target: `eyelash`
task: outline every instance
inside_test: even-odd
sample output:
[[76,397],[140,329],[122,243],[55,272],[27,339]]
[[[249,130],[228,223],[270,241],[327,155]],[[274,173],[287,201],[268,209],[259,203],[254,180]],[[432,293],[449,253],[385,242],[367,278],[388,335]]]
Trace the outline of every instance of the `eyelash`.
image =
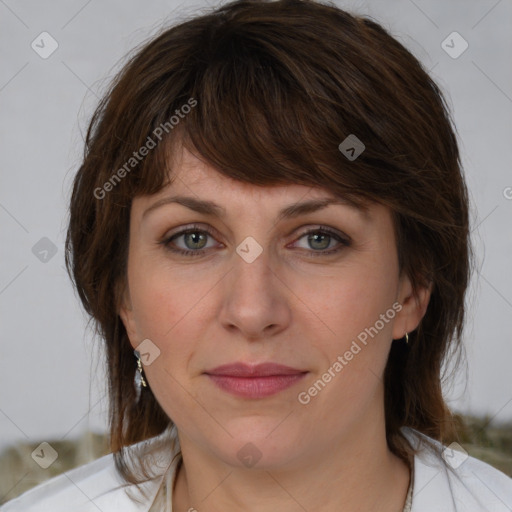
[[[193,257],[202,255],[209,249],[190,250],[176,249],[171,246],[171,242],[175,239],[187,234],[194,233],[201,233],[214,237],[214,235],[210,229],[197,226],[192,226],[192,227],[185,229],[166,238],[159,243],[164,246],[166,250],[185,256]],[[341,237],[338,233],[325,226],[318,226],[320,227],[310,229],[303,233],[297,240],[299,240],[305,236],[312,234],[324,234],[336,239],[342,246],[335,249],[319,251],[309,251],[309,255],[313,257],[331,255],[340,252],[342,249],[351,245],[351,241],[348,237],[346,238]]]

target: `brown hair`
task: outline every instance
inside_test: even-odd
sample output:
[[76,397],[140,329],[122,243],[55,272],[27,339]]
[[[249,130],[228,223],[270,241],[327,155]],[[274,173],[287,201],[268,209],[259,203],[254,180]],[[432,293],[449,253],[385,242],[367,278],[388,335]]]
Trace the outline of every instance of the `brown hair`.
[[[94,114],[87,133],[84,160],[74,180],[66,245],[66,265],[86,310],[94,320],[106,347],[110,400],[110,435],[117,468],[128,482],[137,483],[137,476],[127,467],[123,447],[162,433],[172,422],[147,388],[137,404],[133,381],[136,369],[133,351],[118,313],[125,278],[131,201],[137,195],[155,193],[170,182],[168,161],[172,141],[179,140],[226,176],[257,185],[300,184],[324,188],[357,201],[374,201],[388,206],[393,213],[400,269],[409,275],[415,288],[432,284],[432,293],[426,314],[416,331],[409,334],[409,344],[393,343],[385,373],[386,438],[391,451],[407,461],[413,452],[398,429],[407,425],[441,441],[450,433],[451,414],[441,394],[441,363],[452,348],[460,348],[464,316],[464,299],[471,268],[467,191],[461,171],[457,142],[444,96],[416,58],[376,22],[315,1],[283,0],[272,2],[246,0],[234,2],[166,30],[142,47],[123,68]],[[360,157],[350,162],[337,146],[352,133],[366,145]],[[163,141],[134,162],[134,151],[157,140],[158,133]],[[179,115],[179,124],[170,119]]]

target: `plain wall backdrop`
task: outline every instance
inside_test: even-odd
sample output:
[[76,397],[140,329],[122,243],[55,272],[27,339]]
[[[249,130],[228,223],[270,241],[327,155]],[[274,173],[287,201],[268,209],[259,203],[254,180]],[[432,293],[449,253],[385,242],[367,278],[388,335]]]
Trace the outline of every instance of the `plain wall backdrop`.
[[[83,135],[94,108],[126,53],[165,26],[218,4],[211,2],[81,0],[41,2],[34,0],[0,0],[0,224],[1,232],[0,255],[0,449],[19,440],[28,442],[77,437],[85,430],[105,431],[107,404],[101,343],[94,340],[64,267],[64,245],[71,183],[83,150]],[[444,388],[451,406],[459,412],[485,414],[495,423],[512,419],[512,290],[511,254],[512,250],[512,71],[510,60],[512,37],[512,2],[508,0],[430,0],[352,1],[334,2],[349,11],[374,17],[421,60],[448,97],[460,138],[462,155],[472,202],[472,221],[477,267],[469,292],[465,342],[467,361]]]

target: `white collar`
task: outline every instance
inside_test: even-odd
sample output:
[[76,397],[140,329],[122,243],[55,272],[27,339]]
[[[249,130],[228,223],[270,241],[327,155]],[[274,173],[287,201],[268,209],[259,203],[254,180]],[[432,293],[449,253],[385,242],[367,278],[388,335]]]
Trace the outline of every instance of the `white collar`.
[[[173,427],[160,435],[127,448],[132,453],[139,453],[155,476],[140,486],[146,497],[133,485],[126,484],[117,472],[112,454],[108,455],[58,476],[32,489],[0,507],[0,512],[67,512],[72,508],[74,512],[96,512],[100,510],[126,512],[152,512],[152,505],[159,512],[171,512],[163,507],[157,508],[155,499],[161,497],[168,483],[169,494],[163,502],[172,505],[172,489],[177,468],[181,459],[177,430]],[[443,458],[444,447],[438,442],[411,428],[402,428],[402,433],[417,451],[414,460],[413,498],[411,512],[512,512],[512,479],[489,465],[470,456],[459,466],[453,469]]]

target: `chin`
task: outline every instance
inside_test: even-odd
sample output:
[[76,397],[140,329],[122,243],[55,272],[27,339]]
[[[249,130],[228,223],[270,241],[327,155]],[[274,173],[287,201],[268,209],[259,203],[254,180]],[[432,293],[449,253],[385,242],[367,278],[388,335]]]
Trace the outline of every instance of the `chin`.
[[281,426],[282,418],[260,418],[248,417],[241,421],[231,422],[227,429],[233,437],[223,436],[226,441],[216,448],[222,450],[218,455],[228,464],[242,468],[268,470],[282,468],[297,458],[298,454],[298,447],[304,446],[304,438],[297,432],[290,432],[290,425],[284,426],[285,421]]

